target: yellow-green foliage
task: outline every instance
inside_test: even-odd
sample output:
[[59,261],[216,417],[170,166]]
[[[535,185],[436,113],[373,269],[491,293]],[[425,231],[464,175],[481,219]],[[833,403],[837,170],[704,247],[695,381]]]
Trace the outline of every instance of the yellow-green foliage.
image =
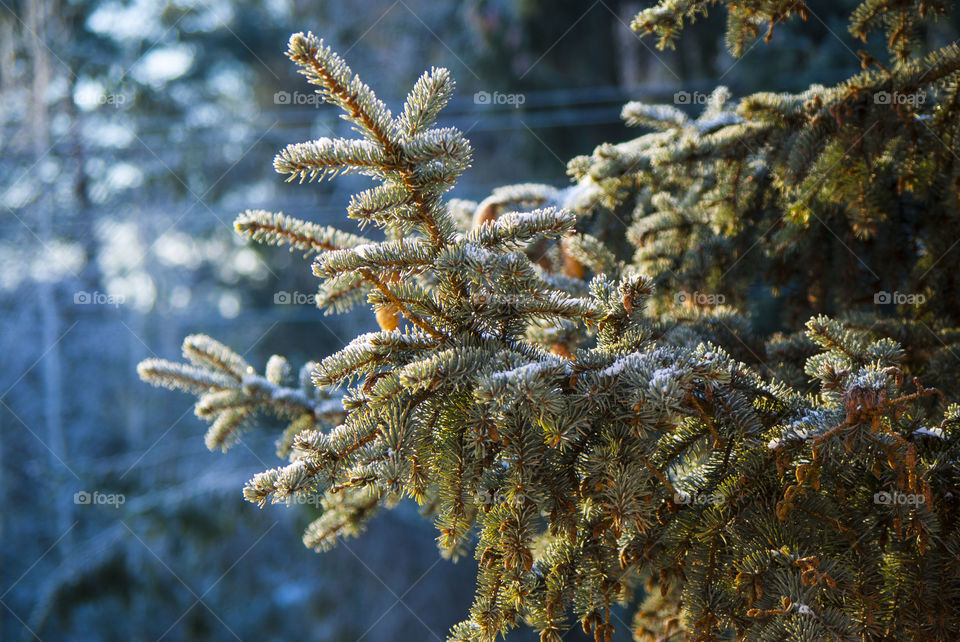
[[[958,302],[950,296],[959,255],[948,246],[958,238],[956,97],[960,52],[955,45],[915,57],[919,4],[866,1],[854,14],[853,32],[884,26],[894,61],[834,87],[813,87],[801,95],[759,94],[735,102],[720,88],[695,121],[676,108],[632,103],[623,108],[628,123],[655,131],[570,162],[576,185],[565,190],[528,183],[498,190],[480,204],[443,198],[470,162],[470,146],[457,130],[434,125],[454,86],[447,70],[433,69],[418,80],[397,117],[313,34],[292,36],[288,54],[326,101],[340,108],[361,137],[289,145],[275,159],[276,170],[301,182],[355,171],[379,182],[350,201],[348,216],[384,231],[380,242],[266,212],[246,212],[236,228],[254,240],[292,247],[312,257],[322,307],[335,312],[366,301],[382,327],[302,371],[298,382],[284,359],[274,356],[261,376],[234,352],[206,337],[189,337],[183,349],[192,366],[151,359],[139,367],[143,379],[198,394],[197,414],[212,423],[207,446],[227,447],[256,411],[272,412],[288,422],[277,451],[289,463],[254,476],[243,493],[256,504],[315,498],[323,513],[304,534],[304,544],[322,551],[360,532],[377,510],[407,499],[418,502],[435,520],[442,555],[474,554],[479,568],[475,604],[450,639],[487,641],[524,622],[555,642],[577,623],[601,642],[613,634],[612,605],[632,604],[637,639],[863,640],[960,638],[960,526],[960,414],[955,355]],[[841,320],[818,315],[792,335],[758,336],[751,331],[750,287],[781,288],[791,320],[821,312],[844,313]],[[803,3],[730,3],[729,40],[736,53],[761,25],[807,13]],[[640,14],[634,24],[670,43],[682,25],[711,2],[666,1]],[[924,292],[923,305],[902,307],[898,319],[884,318],[872,304],[876,291]],[[633,213],[627,234],[635,256],[603,241],[617,225],[611,210]],[[925,102],[882,104],[880,93],[927,96]],[[943,8],[927,1],[928,18]]]

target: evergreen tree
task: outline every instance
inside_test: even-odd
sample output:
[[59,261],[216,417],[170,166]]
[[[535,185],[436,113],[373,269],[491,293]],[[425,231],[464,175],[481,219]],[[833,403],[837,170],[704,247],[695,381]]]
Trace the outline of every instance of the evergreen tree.
[[[410,497],[435,519],[440,551],[451,558],[475,551],[478,589],[469,617],[450,632],[453,640],[490,640],[523,622],[554,642],[576,621],[599,641],[611,639],[613,603],[638,603],[632,627],[636,639],[890,639],[948,640],[960,638],[960,527],[960,411],[954,354],[960,311],[951,296],[957,267],[960,50],[955,44],[924,53],[923,28],[948,10],[949,3],[866,1],[853,12],[851,32],[863,38],[883,27],[889,60],[862,53],[865,72],[834,87],[813,86],[801,94],[755,94],[736,102],[720,87],[696,120],[674,107],[628,103],[623,117],[654,132],[571,161],[571,188],[524,184],[501,188],[479,204],[443,197],[470,163],[470,147],[459,131],[434,125],[454,86],[447,71],[433,68],[417,81],[396,117],[336,54],[310,33],[292,36],[287,54],[358,133],[358,139],[322,139],[288,146],[275,157],[275,170],[301,183],[355,171],[380,183],[350,200],[348,216],[382,231],[382,242],[258,210],[240,215],[236,229],[252,239],[312,254],[320,308],[336,313],[367,301],[381,326],[295,376],[284,358],[272,357],[262,376],[230,349],[203,335],[186,338],[183,365],[152,359],[140,364],[141,378],[198,394],[197,415],[211,422],[207,447],[228,447],[257,412],[273,413],[288,422],[277,449],[290,463],[256,475],[243,490],[258,505],[318,495],[324,512],[304,533],[305,545],[322,550],[360,531],[377,511]],[[728,46],[739,55],[764,25],[809,13],[802,2],[728,3]],[[638,15],[632,26],[671,45],[684,22],[705,10],[708,1],[667,1]],[[779,309],[792,334],[765,333],[753,302],[766,291]]]

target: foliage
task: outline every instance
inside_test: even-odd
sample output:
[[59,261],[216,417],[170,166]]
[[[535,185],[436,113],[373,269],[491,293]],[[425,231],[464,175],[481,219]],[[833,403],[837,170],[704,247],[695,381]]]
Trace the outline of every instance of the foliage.
[[[360,137],[292,144],[276,155],[276,171],[303,182],[355,171],[380,183],[354,197],[347,214],[384,234],[379,242],[265,212],[246,212],[236,227],[252,238],[313,254],[321,308],[338,312],[367,299],[381,325],[315,365],[311,386],[287,384],[289,366],[275,357],[262,378],[229,349],[206,338],[189,337],[184,348],[192,367],[151,359],[139,368],[148,381],[201,394],[197,414],[213,420],[208,446],[226,446],[252,410],[269,410],[289,421],[280,446],[290,463],[254,476],[243,493],[259,505],[319,495],[324,511],[303,536],[306,545],[322,550],[359,531],[378,509],[411,497],[435,518],[440,550],[451,558],[475,550],[479,584],[470,617],[451,631],[452,640],[488,640],[525,621],[547,640],[560,640],[574,617],[598,640],[611,639],[611,605],[642,599],[632,627],[639,639],[743,637],[749,639],[952,639],[960,635],[957,510],[960,407],[943,403],[958,392],[948,351],[956,340],[957,307],[949,297],[957,255],[956,98],[960,51],[954,44],[918,57],[917,20],[938,15],[947,5],[865,2],[853,15],[854,34],[884,24],[893,61],[889,69],[865,55],[868,71],[833,88],[815,86],[800,95],[756,94],[733,104],[720,88],[696,121],[674,107],[628,104],[626,121],[657,130],[570,162],[576,185],[566,191],[527,183],[499,190],[480,204],[442,198],[470,163],[470,148],[460,132],[433,124],[454,88],[448,72],[436,68],[419,78],[396,117],[325,43],[308,33],[291,37],[288,54],[327,102],[339,107]],[[754,336],[749,302],[755,287],[772,287],[789,319],[821,312],[843,312],[841,320],[816,314],[797,335]],[[764,18],[771,24],[806,9],[797,3],[730,4],[729,39],[736,54]],[[639,15],[634,27],[658,32],[664,45],[706,2],[665,2]],[[896,321],[868,311],[879,287],[923,294],[923,305],[900,305]],[[609,235],[622,212],[628,213],[632,261]]]

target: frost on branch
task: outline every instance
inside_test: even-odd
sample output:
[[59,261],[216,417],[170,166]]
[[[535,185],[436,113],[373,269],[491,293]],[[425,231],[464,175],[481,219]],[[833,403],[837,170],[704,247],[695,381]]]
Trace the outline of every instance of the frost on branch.
[[[570,162],[574,185],[566,189],[527,183],[501,188],[482,201],[445,200],[445,194],[470,164],[470,146],[458,130],[434,126],[455,85],[446,69],[432,69],[417,80],[398,117],[328,47],[311,33],[291,37],[288,54],[326,102],[339,108],[360,137],[310,141],[287,146],[273,165],[291,180],[314,180],[354,171],[375,181],[347,204],[347,216],[378,233],[376,240],[257,210],[240,215],[236,228],[253,240],[291,247],[311,257],[321,306],[330,313],[368,304],[381,327],[294,374],[284,358],[272,357],[261,376],[235,352],[204,336],[187,337],[183,365],[150,359],[139,366],[144,380],[199,395],[196,414],[211,423],[207,446],[226,447],[261,410],[287,423],[277,450],[287,463],[253,476],[243,492],[255,504],[315,499],[323,511],[304,533],[304,544],[321,551],[362,530],[379,510],[415,500],[436,524],[441,555],[477,558],[478,580],[474,605],[450,639],[487,641],[524,622],[555,642],[576,622],[599,641],[611,639],[615,603],[634,604],[633,634],[639,639],[767,639],[956,638],[960,633],[957,573],[960,410],[942,399],[960,390],[952,363],[934,378],[958,338],[955,304],[944,296],[903,321],[853,315],[839,320],[816,314],[802,331],[757,338],[744,297],[761,275],[792,292],[820,292],[790,309],[806,315],[836,301],[857,280],[795,268],[818,260],[826,242],[810,221],[829,211],[856,240],[891,236],[877,204],[909,192],[947,220],[957,212],[913,114],[878,111],[865,97],[893,87],[955,91],[960,57],[951,46],[887,73],[868,72],[834,88],[814,87],[800,95],[758,94],[734,103],[721,87],[696,119],[674,109],[630,103],[623,111],[629,124],[655,130]],[[920,159],[897,176],[889,163],[849,174],[833,171],[851,134],[868,118],[883,118],[887,140],[872,151]],[[708,2],[665,2],[639,15],[634,27],[657,32],[665,43]],[[762,11],[728,3],[735,52],[766,16],[773,22],[807,10],[775,2]],[[930,273],[924,251],[900,253],[890,278]],[[917,216],[910,229],[932,248],[945,243]],[[919,279],[935,290],[946,287],[939,274]],[[855,23],[865,28],[874,20],[861,12]]]

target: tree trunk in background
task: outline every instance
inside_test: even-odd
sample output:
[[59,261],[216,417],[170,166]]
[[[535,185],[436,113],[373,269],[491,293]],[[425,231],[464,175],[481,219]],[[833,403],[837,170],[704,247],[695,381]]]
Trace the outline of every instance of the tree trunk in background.
[[614,40],[616,44],[618,67],[618,83],[620,87],[627,89],[641,87],[644,75],[641,67],[642,49],[639,39],[630,29],[624,28],[624,24],[629,25],[633,18],[642,8],[639,3],[630,2],[621,7],[619,13],[619,20],[614,20],[612,25]]
[[[669,49],[661,50],[656,49],[653,39],[643,39],[629,28],[634,16],[647,6],[638,2],[631,2],[622,6],[618,14],[620,20],[614,20],[612,26],[616,53],[618,82],[619,86],[625,89],[674,87],[680,82],[681,66],[678,50]],[[684,52],[691,53],[694,60],[701,56],[701,48],[696,41],[684,42]]]
[[[50,452],[50,484],[58,532],[62,534],[68,531],[73,510],[71,493],[67,492],[65,463],[67,455],[66,441],[63,429],[62,406],[61,354],[58,339],[61,328],[54,283],[48,278],[39,279],[38,301],[41,325],[41,340],[37,357],[42,356],[43,410],[47,448]],[[46,15],[49,9],[42,0],[31,0],[26,7],[25,33],[31,58],[33,75],[31,98],[31,139],[35,171],[50,149],[48,122],[47,91],[50,80],[50,71],[47,46],[41,38],[46,31]],[[45,251],[48,244],[54,241],[52,214],[53,205],[52,196],[47,189],[42,189],[36,203],[40,252]],[[63,557],[69,559],[73,538],[68,534],[57,548]]]
[[13,20],[0,20],[0,91],[6,91],[13,83],[15,54]]

